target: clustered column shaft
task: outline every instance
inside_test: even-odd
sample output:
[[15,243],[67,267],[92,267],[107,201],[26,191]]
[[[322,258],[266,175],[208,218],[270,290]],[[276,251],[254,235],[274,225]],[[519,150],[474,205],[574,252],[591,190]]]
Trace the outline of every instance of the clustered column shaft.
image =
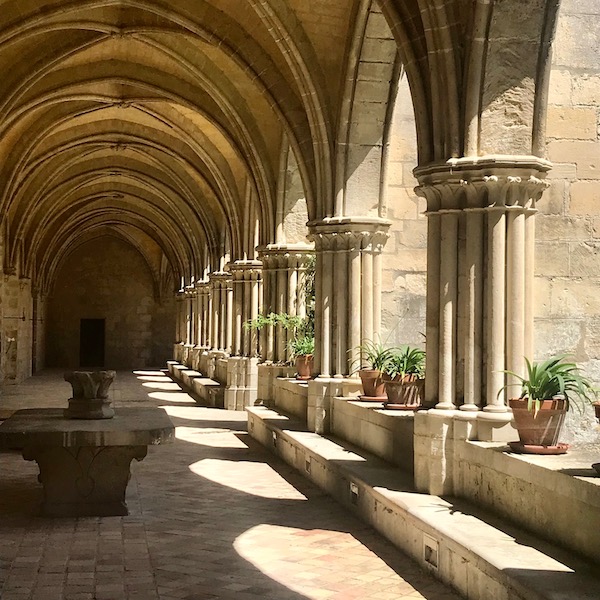
[[224,352],[230,352],[233,335],[233,288],[231,274],[223,271],[211,273],[209,277],[211,294],[211,316],[212,330],[210,342],[213,350]]
[[[304,278],[309,260],[313,254],[312,247],[304,244],[270,245],[259,249],[259,256],[263,266],[263,314],[276,313],[286,313],[290,315],[306,316],[306,302],[304,286]],[[260,355],[268,362],[279,362],[286,361],[289,357],[288,343],[290,333],[280,326],[275,327],[269,326],[265,330],[259,332]]]
[[237,261],[227,266],[232,274],[233,290],[233,331],[232,354],[237,356],[254,357],[258,355],[257,333],[245,327],[244,323],[256,318],[259,312],[259,306],[260,290],[262,282],[261,275],[262,264],[258,261]]
[[375,341],[379,335],[381,316],[381,254],[388,237],[389,222],[382,219],[342,220],[331,219],[310,223],[311,238],[315,241],[316,261],[316,294],[315,327],[316,335],[315,366],[322,377],[345,377],[359,366],[360,358],[359,346],[366,341]]
[[415,169],[420,185],[416,192],[427,200],[429,218],[426,340],[427,350],[426,403],[440,409],[484,410],[491,412],[506,412],[504,385],[514,385],[518,380],[504,372],[524,373],[524,357],[531,356],[533,332],[532,287],[533,280],[535,203],[548,185],[542,178],[550,167],[548,162],[531,157],[511,157],[505,161],[493,159],[455,159],[449,164]]
[[196,316],[198,335],[198,339],[196,345],[204,349],[209,349],[211,346],[210,340],[211,324],[211,298],[210,285],[209,281],[200,281],[196,283],[197,300],[196,305]]

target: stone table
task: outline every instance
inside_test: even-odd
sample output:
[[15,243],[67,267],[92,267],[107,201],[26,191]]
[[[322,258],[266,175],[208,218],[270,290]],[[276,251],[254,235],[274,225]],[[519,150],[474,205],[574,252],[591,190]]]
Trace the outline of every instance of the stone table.
[[132,459],[141,460],[147,455],[147,446],[173,442],[175,429],[166,412],[159,408],[134,408],[119,408],[112,419],[80,420],[65,418],[63,409],[52,408],[19,410],[0,425],[0,447],[21,449],[25,460],[35,460],[40,468],[39,481],[43,484],[44,494],[42,509],[43,515],[72,517],[87,516],[116,516],[129,514],[124,496],[130,476],[130,464]]

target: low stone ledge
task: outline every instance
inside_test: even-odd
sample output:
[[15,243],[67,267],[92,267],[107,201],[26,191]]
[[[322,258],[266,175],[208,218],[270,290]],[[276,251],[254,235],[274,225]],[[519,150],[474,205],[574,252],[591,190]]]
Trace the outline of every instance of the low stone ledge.
[[201,372],[195,371],[173,361],[167,363],[169,372],[173,378],[190,392],[195,401],[210,407],[219,408],[224,408],[224,386],[218,382],[204,376]]
[[455,494],[488,508],[550,541],[570,549],[600,564],[600,478],[591,467],[592,462],[600,462],[600,456],[583,449],[571,449],[567,455],[551,456],[539,456],[509,453],[505,443],[465,441],[455,442],[458,474],[455,485]]
[[274,403],[277,408],[287,414],[293,415],[305,423],[307,422],[308,396],[308,382],[291,378],[279,377],[275,379],[273,386],[274,390]]
[[563,600],[567,598],[588,599],[597,598],[600,581],[595,575],[597,568],[556,547],[552,546],[513,526],[506,526],[493,516],[487,517],[469,503],[415,492],[410,477],[384,461],[341,441],[305,431],[302,423],[264,407],[252,407],[247,409],[249,415],[248,430],[252,436],[373,526],[398,547],[412,556],[420,565],[467,597],[482,600]]
[[414,411],[385,410],[382,403],[356,401],[354,397],[333,399],[331,411],[331,433],[335,436],[354,444],[393,464],[410,473],[414,471],[414,450],[413,446],[414,420]]

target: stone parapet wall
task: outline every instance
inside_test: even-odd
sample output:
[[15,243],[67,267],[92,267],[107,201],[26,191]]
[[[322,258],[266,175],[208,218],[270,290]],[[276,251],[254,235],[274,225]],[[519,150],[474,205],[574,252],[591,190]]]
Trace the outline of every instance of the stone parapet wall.
[[[596,382],[600,382],[600,304],[598,291],[600,287],[600,139],[598,126],[600,115],[600,3],[564,0],[561,5],[553,56],[547,123],[547,152],[554,169],[549,173],[550,189],[538,204],[539,212],[536,228],[535,358],[564,353],[571,355]],[[575,419],[571,427],[571,437],[597,438],[590,409],[583,419]]]

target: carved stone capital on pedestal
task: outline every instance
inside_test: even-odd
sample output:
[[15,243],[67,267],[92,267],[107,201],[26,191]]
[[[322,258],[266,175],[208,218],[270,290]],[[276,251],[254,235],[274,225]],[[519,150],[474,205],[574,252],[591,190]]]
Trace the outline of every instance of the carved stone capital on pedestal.
[[72,385],[73,396],[69,401],[69,407],[64,412],[65,417],[75,419],[107,419],[114,417],[114,411],[107,400],[109,388],[116,375],[116,371],[97,371],[93,372],[79,371],[65,372],[64,379]]

